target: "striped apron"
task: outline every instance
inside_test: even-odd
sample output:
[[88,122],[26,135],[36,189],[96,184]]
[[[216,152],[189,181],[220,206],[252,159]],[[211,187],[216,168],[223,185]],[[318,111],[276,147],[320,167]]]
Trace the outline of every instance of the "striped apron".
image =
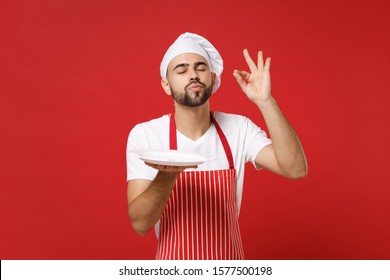
[[[243,248],[239,228],[236,189],[236,172],[230,147],[224,134],[211,113],[211,118],[222,144],[229,163],[229,169],[204,171],[193,171],[180,173],[164,210],[160,219],[158,235],[158,246],[156,259],[161,260],[213,260],[244,259]],[[177,150],[176,127],[173,114],[171,114],[170,125],[170,149]]]

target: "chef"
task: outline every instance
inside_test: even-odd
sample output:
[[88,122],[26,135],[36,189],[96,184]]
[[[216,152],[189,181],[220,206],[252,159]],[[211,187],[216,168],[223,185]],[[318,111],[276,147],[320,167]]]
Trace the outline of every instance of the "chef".
[[[243,187],[245,163],[251,162],[257,170],[264,169],[288,178],[301,178],[307,175],[307,164],[304,152],[298,137],[293,129],[280,110],[271,92],[270,69],[270,57],[263,61],[262,52],[258,52],[257,62],[253,61],[247,50],[242,51],[250,72],[237,70],[232,73],[243,92],[257,106],[265,121],[270,137],[247,117],[240,115],[211,111],[209,97],[219,89],[223,67],[223,61],[217,49],[204,37],[191,33],[183,33],[167,50],[160,65],[161,85],[166,94],[173,98],[174,104],[172,111],[158,118],[136,125],[129,134],[127,146],[127,156],[128,212],[132,225],[136,232],[143,236],[154,228],[158,239],[156,259],[205,260],[222,260],[244,259],[244,252],[238,223]],[[182,153],[194,153],[213,158],[200,164],[189,163],[185,165],[170,164],[169,160],[155,163],[141,160],[135,151],[177,150],[178,156]]]

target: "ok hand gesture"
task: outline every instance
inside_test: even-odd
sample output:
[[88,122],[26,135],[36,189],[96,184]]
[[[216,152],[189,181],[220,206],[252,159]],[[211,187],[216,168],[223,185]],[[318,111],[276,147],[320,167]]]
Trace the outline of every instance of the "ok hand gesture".
[[243,52],[246,61],[249,67],[251,73],[244,71],[234,70],[233,74],[241,88],[251,101],[258,105],[271,99],[271,90],[270,69],[270,65],[271,59],[267,58],[264,65],[263,59],[263,55],[261,51],[258,52],[257,66],[254,62],[250,56],[246,48]]

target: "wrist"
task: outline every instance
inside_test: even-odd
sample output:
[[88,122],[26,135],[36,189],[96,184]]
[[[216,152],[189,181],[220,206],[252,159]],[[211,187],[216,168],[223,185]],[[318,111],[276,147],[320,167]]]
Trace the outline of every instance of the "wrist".
[[270,107],[276,105],[276,101],[275,100],[272,96],[267,99],[265,100],[260,100],[255,103],[258,108],[262,111],[265,110],[265,109]]
[[157,180],[166,181],[176,181],[177,178],[180,173],[181,172],[177,172],[165,171],[159,170],[156,177]]

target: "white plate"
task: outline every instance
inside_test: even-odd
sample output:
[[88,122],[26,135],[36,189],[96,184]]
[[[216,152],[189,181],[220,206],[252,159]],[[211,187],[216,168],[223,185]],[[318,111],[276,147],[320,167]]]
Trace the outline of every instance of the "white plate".
[[156,164],[174,166],[192,166],[199,165],[207,161],[213,160],[216,158],[208,157],[204,156],[198,153],[183,152],[176,150],[135,150],[134,153],[138,154],[138,157],[145,162]]

